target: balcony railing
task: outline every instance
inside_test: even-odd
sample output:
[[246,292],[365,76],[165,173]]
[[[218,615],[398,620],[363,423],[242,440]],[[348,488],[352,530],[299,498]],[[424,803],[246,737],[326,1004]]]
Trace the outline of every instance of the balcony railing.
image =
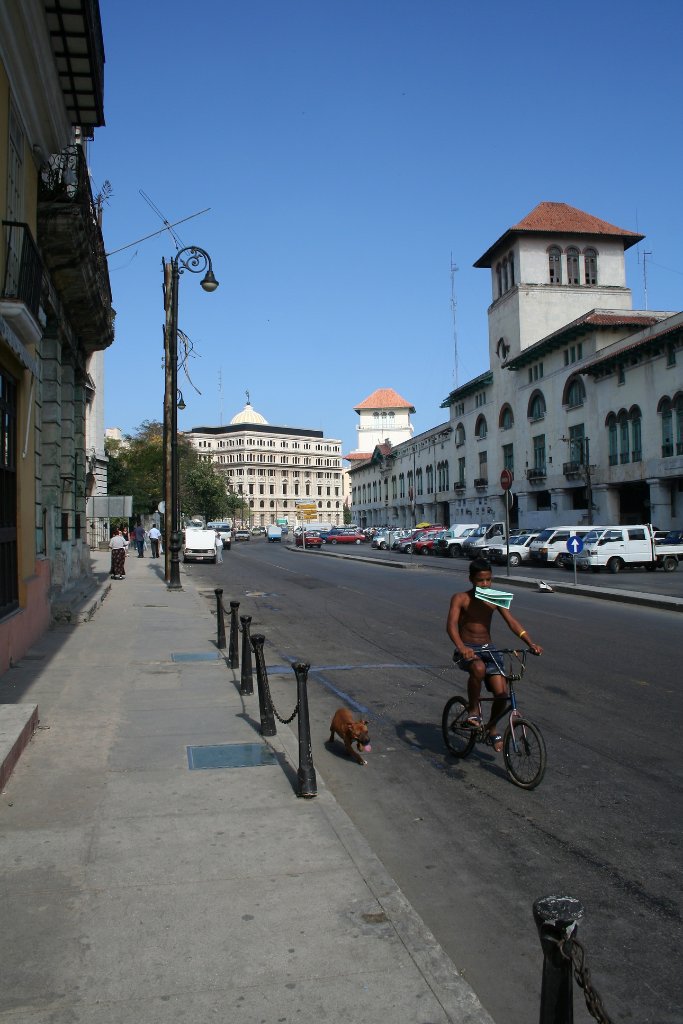
[[635,463],[642,461],[642,450],[634,450],[631,455],[631,461]]
[[454,485],[454,490],[461,491],[466,489],[466,483],[464,479],[456,481]]
[[673,442],[669,442],[662,445],[662,457],[666,458],[672,456],[674,451]]
[[572,461],[563,464],[563,474],[566,476],[575,476],[580,474],[582,467],[580,462],[576,461]]
[[476,478],[474,481],[475,488],[484,488],[488,486],[488,478]]
[[7,230],[8,235],[4,282],[2,294],[3,298],[16,300],[24,303],[37,321],[40,304],[43,268],[39,253],[28,224],[22,222],[2,221],[3,225]]
[[539,466],[526,469],[526,473],[527,479],[531,482],[543,479],[545,479],[547,474],[545,466]]
[[98,208],[93,199],[86,162],[81,146],[73,145],[50,157],[41,170],[38,201],[38,241],[42,257],[67,316],[86,349],[91,351],[104,349],[112,343],[114,335],[113,325],[114,315],[108,270]]

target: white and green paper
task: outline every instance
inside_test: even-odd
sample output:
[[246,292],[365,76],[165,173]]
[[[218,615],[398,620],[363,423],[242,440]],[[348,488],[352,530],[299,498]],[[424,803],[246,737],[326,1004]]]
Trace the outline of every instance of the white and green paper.
[[496,590],[489,588],[485,588],[475,587],[475,597],[493,606],[509,609],[513,598],[513,594]]

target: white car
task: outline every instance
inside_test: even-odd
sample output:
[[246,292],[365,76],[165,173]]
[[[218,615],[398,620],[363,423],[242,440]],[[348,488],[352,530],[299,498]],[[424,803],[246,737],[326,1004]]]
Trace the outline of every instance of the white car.
[[224,549],[230,550],[232,539],[232,529],[230,523],[220,522],[212,522],[207,524],[207,528],[215,530],[218,530],[222,540]]
[[[509,566],[513,567],[525,562],[530,561],[530,546],[532,542],[538,536],[537,532],[526,535],[519,535],[511,536],[509,542]],[[505,543],[499,541],[488,548],[488,560],[496,564],[506,565],[506,547]]]

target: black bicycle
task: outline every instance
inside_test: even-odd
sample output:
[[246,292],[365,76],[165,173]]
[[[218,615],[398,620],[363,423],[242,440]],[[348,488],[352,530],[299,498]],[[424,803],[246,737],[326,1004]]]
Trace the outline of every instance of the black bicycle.
[[514,684],[522,679],[526,668],[527,650],[492,649],[491,654],[501,656],[501,672],[508,684],[507,698],[481,697],[479,711],[480,725],[473,725],[467,721],[470,714],[467,701],[462,696],[454,696],[447,701],[442,714],[442,734],[447,748],[455,757],[464,758],[470,754],[476,743],[489,743],[490,723],[484,724],[481,713],[481,704],[499,699],[506,699],[505,707],[495,720],[494,725],[508,715],[507,725],[503,737],[503,755],[506,771],[511,781],[523,789],[532,790],[542,781],[546,765],[546,747],[540,729],[521,714],[518,708]]

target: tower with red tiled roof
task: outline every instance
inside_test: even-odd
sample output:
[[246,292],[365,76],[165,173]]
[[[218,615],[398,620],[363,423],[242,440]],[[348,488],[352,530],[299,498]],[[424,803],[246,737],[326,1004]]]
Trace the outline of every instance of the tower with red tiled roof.
[[637,233],[614,225],[565,203],[543,201],[525,217],[502,234],[475,263],[475,267],[491,269],[492,301],[488,311],[490,356],[493,365],[514,357],[538,340],[595,308],[630,310],[632,306],[631,290],[626,286],[625,251],[645,237]]
[[376,446],[388,440],[394,446],[412,437],[414,428],[410,420],[410,414],[416,411],[413,405],[391,388],[379,388],[353,408],[359,415],[359,422],[356,427],[358,442],[357,448],[348,458],[357,457],[362,454],[369,458]]

